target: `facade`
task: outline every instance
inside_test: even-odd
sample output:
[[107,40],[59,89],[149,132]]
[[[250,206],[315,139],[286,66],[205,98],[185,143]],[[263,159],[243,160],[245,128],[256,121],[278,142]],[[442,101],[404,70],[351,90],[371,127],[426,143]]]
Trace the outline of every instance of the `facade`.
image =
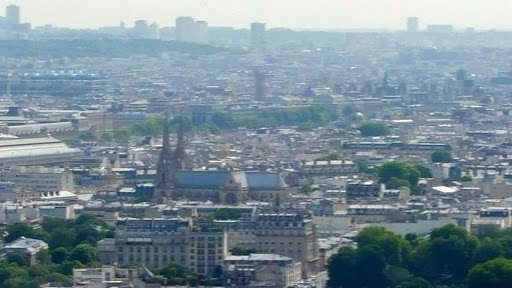
[[98,243],[100,261],[104,264],[116,262],[122,265],[143,264],[148,267],[161,268],[174,262],[188,267],[200,274],[211,276],[222,263],[227,254],[227,234],[221,231],[201,232],[196,232],[191,229],[189,220],[181,218],[166,219],[162,218],[146,219],[127,218],[118,220],[116,224],[116,235],[114,239],[104,239]]
[[223,271],[225,280],[227,285],[238,285],[243,286],[251,284],[255,282],[261,282],[272,283],[277,287],[287,287],[293,285],[301,280],[301,262],[294,262],[292,258],[274,254],[251,254],[243,256],[227,256],[224,262]]
[[26,94],[31,95],[41,95],[64,96],[68,97],[85,95],[90,93],[97,94],[105,93],[107,82],[106,78],[102,76],[93,74],[87,75],[47,74],[49,75],[33,74],[16,74],[14,75],[0,75],[0,93],[8,93],[15,95],[22,95]]
[[370,181],[364,182],[357,180],[359,181],[355,181],[347,183],[346,190],[346,194],[347,198],[370,197],[379,197],[381,193],[381,185],[373,181]]
[[73,287],[82,288],[96,288],[119,287],[133,287],[133,284],[140,284],[139,274],[140,274],[138,269],[122,269],[115,266],[106,265],[99,268],[73,268]]
[[195,21],[194,23],[194,18],[190,17],[178,17],[176,20],[176,39],[177,41],[188,42],[192,39],[192,37]]
[[74,187],[73,175],[70,171],[66,171],[61,168],[51,167],[53,168],[39,167],[34,167],[16,166],[9,169],[4,169],[0,170],[0,182],[12,182],[23,189],[38,192],[73,191]]
[[253,249],[258,253],[271,254],[276,254],[292,258],[294,262],[302,262],[302,277],[313,275],[322,270],[322,265],[319,252],[316,226],[305,216],[294,213],[273,213],[271,214],[260,214],[249,220],[203,221],[196,223],[196,225],[206,231],[211,230],[222,229],[228,233],[229,249],[238,246]]

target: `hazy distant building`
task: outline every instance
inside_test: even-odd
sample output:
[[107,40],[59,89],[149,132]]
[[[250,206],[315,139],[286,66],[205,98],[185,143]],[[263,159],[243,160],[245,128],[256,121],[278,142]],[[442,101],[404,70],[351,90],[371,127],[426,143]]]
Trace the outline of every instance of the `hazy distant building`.
[[191,17],[180,17],[176,19],[176,40],[183,42],[204,43],[208,43],[208,25],[206,21],[196,21]]
[[179,41],[185,42],[189,42],[192,37],[193,32],[195,23],[194,18],[190,17],[180,17],[176,19],[176,40]]
[[20,7],[16,5],[8,5],[10,6],[6,6],[6,20],[8,24],[12,25],[16,25],[20,24]]
[[148,24],[146,20],[139,20],[135,21],[134,29],[134,33],[136,37],[141,38],[150,38],[150,32]]
[[251,35],[250,33],[251,41],[251,48],[254,50],[260,50],[264,47],[265,43],[266,25],[265,23],[251,23]]
[[265,73],[258,70],[254,70],[255,90],[255,100],[258,101],[264,101],[266,97],[265,80]]
[[197,21],[196,23],[195,21],[194,29],[195,35],[196,37],[195,42],[200,43],[207,43],[208,41],[208,23],[205,21]]
[[427,28],[427,32],[434,33],[450,33],[454,31],[453,25],[441,24],[443,25],[428,25]]
[[407,32],[418,32],[419,30],[419,18],[417,17],[409,17],[407,20]]

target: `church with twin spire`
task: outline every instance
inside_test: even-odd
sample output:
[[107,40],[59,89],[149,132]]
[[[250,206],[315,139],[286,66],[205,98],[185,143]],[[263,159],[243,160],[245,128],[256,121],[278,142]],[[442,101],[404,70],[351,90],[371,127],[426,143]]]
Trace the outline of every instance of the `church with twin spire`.
[[168,117],[166,114],[163,130],[162,146],[156,168],[154,201],[158,203],[165,203],[178,200],[199,201],[210,201],[214,203],[234,205],[248,201],[262,201],[276,204],[289,197],[290,189],[284,182],[279,172],[245,171],[217,170],[193,170],[186,165],[187,161],[186,146],[183,123],[179,122],[176,145],[175,150],[171,149]]

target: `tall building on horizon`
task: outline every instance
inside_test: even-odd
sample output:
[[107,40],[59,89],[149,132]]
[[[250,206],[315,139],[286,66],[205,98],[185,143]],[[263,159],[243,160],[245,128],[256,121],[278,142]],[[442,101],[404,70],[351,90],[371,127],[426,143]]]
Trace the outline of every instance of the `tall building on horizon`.
[[255,22],[256,23],[251,23],[251,29],[250,36],[251,48],[254,50],[261,50],[264,48],[265,44],[266,25],[265,23],[261,23]]
[[208,43],[208,23],[205,21],[195,21],[193,17],[183,16],[176,19],[176,40],[182,42],[204,43]]
[[407,32],[419,32],[419,18],[417,17],[408,17],[407,20]]
[[20,7],[16,5],[10,5],[6,6],[6,16],[5,18],[8,24],[12,25],[16,25],[20,24]]

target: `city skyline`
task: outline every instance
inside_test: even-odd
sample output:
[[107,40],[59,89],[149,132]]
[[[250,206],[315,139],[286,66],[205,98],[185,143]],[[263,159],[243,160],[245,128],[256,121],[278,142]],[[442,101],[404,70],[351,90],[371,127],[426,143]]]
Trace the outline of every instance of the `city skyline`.
[[407,17],[419,17],[421,30],[429,24],[451,24],[457,29],[465,28],[511,30],[512,26],[509,15],[512,10],[512,2],[500,0],[454,0],[449,2],[437,0],[430,1],[422,0],[411,1],[403,0],[393,0],[393,6],[387,1],[374,0],[348,1],[325,1],[321,2],[306,0],[293,1],[289,0],[276,1],[264,0],[219,0],[213,1],[199,0],[179,1],[157,0],[140,1],[130,0],[111,0],[107,2],[98,0],[78,0],[74,1],[56,0],[34,1],[26,2],[22,1],[2,0],[0,6],[14,4],[21,6],[21,22],[31,22],[35,26],[49,24],[60,27],[81,28],[96,28],[104,26],[117,26],[122,21],[133,27],[133,22],[140,19],[156,22],[162,26],[174,26],[175,19],[181,16],[189,16],[208,22],[209,26],[229,26],[248,29],[251,22],[266,22],[269,28],[280,27],[299,29],[372,29],[405,30]]

